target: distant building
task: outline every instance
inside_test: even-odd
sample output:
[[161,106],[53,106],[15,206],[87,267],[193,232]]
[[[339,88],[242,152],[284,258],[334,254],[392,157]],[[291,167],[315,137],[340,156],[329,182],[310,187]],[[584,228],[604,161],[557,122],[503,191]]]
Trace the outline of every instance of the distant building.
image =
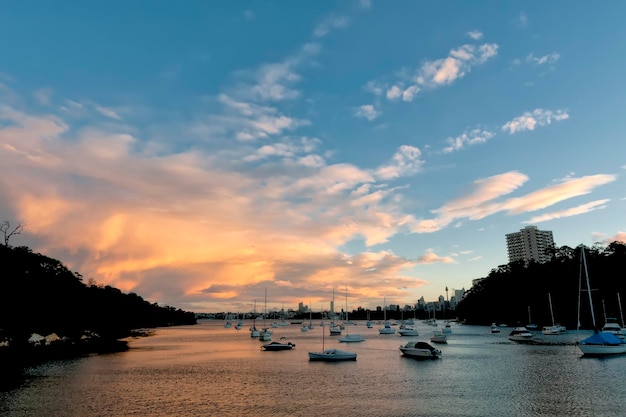
[[506,239],[509,263],[521,260],[526,262],[535,261],[541,263],[548,262],[551,258],[551,252],[555,247],[552,231],[541,231],[535,226],[528,226],[518,232],[506,234]]

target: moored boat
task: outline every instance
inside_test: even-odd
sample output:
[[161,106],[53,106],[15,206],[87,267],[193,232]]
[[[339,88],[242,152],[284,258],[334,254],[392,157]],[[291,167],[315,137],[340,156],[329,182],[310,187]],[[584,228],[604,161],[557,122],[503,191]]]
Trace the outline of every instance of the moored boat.
[[281,337],[281,341],[279,342],[272,342],[268,344],[262,345],[262,349],[266,351],[274,351],[289,350],[294,349],[296,345],[294,343],[282,341],[285,337]]
[[440,330],[434,330],[431,335],[430,340],[431,342],[436,343],[444,344],[447,343],[447,335],[444,331]]
[[533,338],[533,333],[529,331],[526,327],[516,327],[510,332],[508,337],[510,341],[514,341],[519,343],[530,342]]
[[[596,329],[596,324],[588,272],[585,254],[585,247],[581,244],[581,256],[579,280],[581,280],[584,273],[586,284],[586,289],[589,299],[589,304],[594,331],[593,335],[580,341],[577,344],[584,356],[604,356],[616,354],[622,354],[626,353],[626,342],[613,333],[604,331],[601,332]],[[579,292],[584,290],[582,290],[580,281],[579,282]],[[580,323],[580,308],[579,311],[579,318],[578,322]]]
[[409,357],[419,359],[435,359],[439,358],[442,354],[440,350],[435,348],[429,344],[425,342],[408,342],[407,344],[403,345],[399,348],[403,355]]
[[357,357],[357,353],[349,352],[337,349],[327,349],[321,352],[309,352],[309,361],[324,361],[328,362],[347,361],[356,361]]
[[362,335],[358,334],[348,334],[339,338],[339,342],[361,342],[365,340],[365,339]]

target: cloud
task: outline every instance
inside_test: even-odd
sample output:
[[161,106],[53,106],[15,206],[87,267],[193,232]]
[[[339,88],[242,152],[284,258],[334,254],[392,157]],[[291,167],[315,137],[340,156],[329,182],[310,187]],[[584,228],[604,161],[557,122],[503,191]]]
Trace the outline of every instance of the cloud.
[[502,130],[506,131],[510,134],[517,133],[526,130],[535,130],[535,128],[551,124],[554,120],[556,122],[565,120],[569,118],[569,114],[564,110],[558,110],[554,111],[538,108],[531,112],[526,112],[521,116],[517,117],[512,120],[507,122],[502,126]]
[[[14,174],[11,181],[0,182],[0,189],[20,221],[29,225],[25,238],[31,239],[36,250],[64,260],[69,267],[98,282],[141,293],[145,298],[198,311],[240,298],[252,299],[261,295],[263,286],[271,287],[277,299],[292,301],[293,294],[277,288],[279,282],[290,283],[291,290],[301,294],[317,294],[316,302],[320,302],[319,291],[330,291],[334,281],[353,285],[363,294],[363,302],[380,296],[378,288],[382,279],[395,288],[405,288],[397,296],[425,283],[402,273],[415,262],[387,252],[374,252],[347,257],[336,248],[355,238],[363,238],[367,245],[383,243],[397,232],[407,217],[396,209],[393,190],[375,182],[374,174],[349,164],[327,165],[317,151],[322,142],[316,138],[300,137],[265,143],[249,154],[249,143],[241,143],[237,170],[229,169],[214,144],[203,150],[196,142],[186,150],[155,155],[141,137],[93,127],[72,130],[66,121],[55,115],[32,115],[3,106],[0,111],[0,164]],[[242,118],[239,122],[247,126],[260,115],[278,116],[279,112],[222,96],[221,103]],[[416,153],[408,147],[399,149],[393,160],[395,175],[403,175],[414,170]],[[246,161],[244,155],[257,155]]]
[[412,71],[401,71],[401,77],[390,85],[384,86],[374,81],[368,82],[366,90],[382,96],[382,91],[386,90],[386,96],[388,100],[393,101],[401,99],[406,102],[412,102],[418,94],[426,89],[435,89],[442,86],[449,85],[468,74],[474,66],[483,64],[498,54],[499,45],[486,43],[481,45],[466,44],[451,50],[447,57],[435,60],[427,60],[418,68]]
[[109,118],[116,120],[121,120],[121,116],[116,112],[112,109],[97,105],[96,104],[95,108],[99,113]]
[[251,10],[245,10],[244,13],[244,18],[247,20],[255,20],[256,18],[256,17],[255,13]]
[[[431,212],[436,215],[434,218],[417,220],[411,224],[411,230],[418,233],[430,233],[440,230],[458,219],[478,220],[500,212],[504,212],[509,215],[518,215],[546,208],[565,200],[588,194],[597,187],[612,182],[618,178],[614,175],[601,174],[575,178],[569,178],[560,183],[543,188],[520,197],[515,197],[500,201],[500,197],[510,194],[522,185],[528,180],[527,176],[516,171],[512,171],[484,179],[474,181],[474,191],[465,196],[451,201]],[[589,205],[588,210],[595,208]]]
[[241,71],[236,75],[244,80],[237,85],[234,89],[226,94],[232,95],[241,100],[248,100],[258,102],[278,102],[288,100],[292,100],[300,96],[300,91],[293,87],[300,81],[301,77],[297,71],[311,62],[314,57],[319,53],[321,46],[317,43],[313,42],[305,44],[301,47],[293,54],[280,62],[265,63],[259,66],[256,70],[248,71]]
[[455,138],[448,138],[447,141],[450,144],[442,150],[445,153],[449,153],[463,149],[466,146],[471,146],[486,143],[487,141],[495,136],[495,133],[485,130],[478,128],[477,128],[467,131]]
[[526,62],[530,63],[536,66],[539,66],[547,64],[554,64],[559,60],[560,56],[558,53],[554,52],[549,54],[538,57],[534,56],[534,54],[529,54],[526,58]]
[[539,223],[555,219],[574,216],[587,213],[593,211],[606,208],[606,203],[610,201],[609,199],[604,199],[602,200],[598,200],[587,203],[574,207],[554,212],[542,214],[543,215],[536,216],[526,221],[524,221],[521,223],[534,224]]
[[237,101],[225,94],[221,94],[217,100],[224,105],[227,112],[223,115],[209,117],[208,121],[199,123],[195,129],[202,129],[202,125],[209,129],[219,127],[227,131],[236,131],[236,139],[243,141],[248,141],[280,134],[287,130],[293,130],[299,127],[310,124],[309,120],[289,117],[279,112],[277,108],[247,102]]
[[424,162],[421,158],[421,151],[417,148],[412,146],[402,145],[394,155],[388,164],[380,167],[376,171],[377,177],[387,180],[404,176],[409,176],[419,172]]
[[470,31],[465,34],[474,40],[479,40],[483,38],[483,33],[477,30],[473,30],[475,31]]
[[426,253],[418,257],[417,264],[421,264],[444,263],[457,263],[454,259],[448,256],[443,257],[436,254],[433,249],[428,248]]
[[318,38],[323,37],[327,35],[334,29],[347,27],[350,21],[349,17],[331,15],[326,18],[320,23],[316,27],[313,32],[313,36]]
[[528,26],[530,22],[529,23],[529,19],[527,13],[523,12],[520,12],[515,22],[519,27],[524,28]]
[[374,105],[369,104],[367,105],[362,105],[355,110],[354,116],[360,118],[365,118],[370,121],[372,121],[379,117],[382,113],[375,108]]

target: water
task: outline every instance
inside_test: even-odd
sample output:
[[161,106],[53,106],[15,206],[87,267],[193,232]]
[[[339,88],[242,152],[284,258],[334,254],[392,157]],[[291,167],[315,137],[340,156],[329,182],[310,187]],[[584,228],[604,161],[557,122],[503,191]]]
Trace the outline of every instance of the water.
[[624,416],[626,404],[626,355],[608,358],[583,358],[575,346],[576,333],[571,331],[559,336],[535,336],[550,345],[524,345],[507,341],[508,329],[499,334],[490,334],[488,326],[454,326],[447,345],[436,345],[444,352],[441,360],[423,361],[402,357],[398,347],[410,340],[428,340],[432,328],[419,323],[420,336],[379,335],[377,325],[368,330],[362,321],[347,330],[366,336],[366,342],[346,344],[326,335],[325,346],[358,352],[357,362],[328,363],[308,361],[308,352],[322,350],[322,329],[317,320],[315,329],[302,333],[299,325],[275,328],[273,341],[285,336],[297,346],[291,351],[265,352],[260,350],[260,341],[249,337],[248,322],[241,331],[223,328],[223,322],[205,321],[197,325],[157,329],[151,337],[131,339],[129,351],[50,363],[29,370],[29,378],[18,388],[0,394],[0,416],[195,416],[504,416]]

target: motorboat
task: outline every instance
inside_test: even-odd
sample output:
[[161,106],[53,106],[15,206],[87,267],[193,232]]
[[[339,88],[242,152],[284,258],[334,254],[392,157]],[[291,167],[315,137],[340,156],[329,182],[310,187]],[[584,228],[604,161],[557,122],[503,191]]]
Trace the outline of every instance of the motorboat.
[[541,331],[543,335],[560,335],[562,332],[562,327],[557,325],[554,325],[550,326],[543,326]]
[[395,330],[389,323],[385,323],[384,326],[379,328],[379,334],[395,334]]
[[357,357],[356,353],[341,350],[337,349],[327,349],[320,352],[309,352],[309,361],[324,361],[328,362],[347,361],[356,361]]
[[419,332],[418,331],[415,327],[402,325],[398,330],[398,333],[402,336],[419,336]]
[[279,342],[272,342],[268,344],[262,345],[262,350],[269,351],[273,351],[290,350],[294,348],[295,348],[296,344],[289,342],[285,342],[283,341],[284,337],[281,337],[281,341]]
[[403,345],[399,348],[403,355],[409,357],[419,359],[435,359],[440,358],[442,354],[440,350],[425,342],[408,342],[407,344]]
[[308,332],[309,328],[305,325],[302,325],[301,328],[301,332]]
[[490,328],[490,332],[496,334],[494,333],[499,333],[501,332],[498,325],[494,322],[495,323],[492,323]]
[[509,340],[521,343],[531,341],[533,338],[533,333],[529,331],[526,327],[515,327],[508,335]]
[[452,331],[451,327],[450,322],[446,321],[446,322],[444,326],[443,331],[445,333],[452,333]]
[[447,343],[447,335],[445,331],[439,330],[434,330],[431,335],[430,340],[431,342],[436,343],[443,344]]
[[339,338],[339,342],[361,342],[365,340],[365,339],[362,335],[358,334],[348,334]]

